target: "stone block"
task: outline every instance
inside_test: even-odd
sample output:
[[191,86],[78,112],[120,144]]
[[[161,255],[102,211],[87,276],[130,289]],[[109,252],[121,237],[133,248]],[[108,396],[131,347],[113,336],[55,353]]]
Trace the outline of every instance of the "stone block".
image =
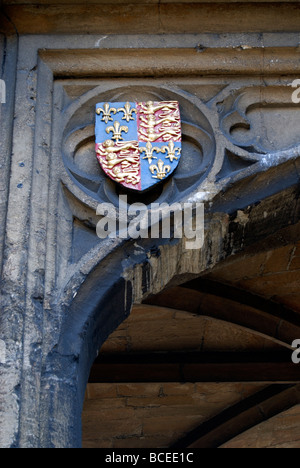
[[117,390],[118,396],[127,397],[157,397],[159,394],[162,386],[158,383],[149,383],[145,384],[139,383],[134,383],[130,384],[117,384]]
[[273,251],[269,254],[264,266],[263,273],[265,275],[271,273],[277,273],[286,271],[289,269],[289,265],[294,248],[293,246],[289,245],[290,246],[280,248]]
[[114,384],[88,384],[87,387],[87,398],[88,400],[109,399],[116,398],[117,396],[117,386]]

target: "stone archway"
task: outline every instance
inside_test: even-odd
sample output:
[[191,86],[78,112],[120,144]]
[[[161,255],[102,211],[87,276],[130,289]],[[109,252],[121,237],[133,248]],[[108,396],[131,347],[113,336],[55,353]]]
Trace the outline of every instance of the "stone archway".
[[[298,433],[294,431],[287,442],[284,435],[289,426],[289,415],[297,417],[299,401],[299,369],[291,362],[292,343],[300,333],[298,298],[299,270],[297,266],[299,248],[293,243],[274,250],[264,250],[234,256],[216,266],[202,276],[179,286],[169,287],[159,294],[150,296],[143,305],[134,306],[132,314],[110,337],[102,349],[92,368],[83,413],[83,433],[84,447],[123,448],[140,447],[181,449],[245,446],[298,446]],[[293,277],[293,283],[287,281],[285,277]],[[264,438],[260,432],[264,427],[266,431]]]
[[[209,272],[225,258],[234,258],[240,248],[246,259],[251,257],[251,252],[265,252],[271,239],[275,248],[297,240],[299,225],[295,224],[287,228],[277,230],[278,225],[266,223],[265,227],[268,231],[262,229],[267,209],[272,218],[275,211],[269,212],[270,205],[274,208],[279,219],[283,218],[283,227],[286,223],[286,218],[291,216],[279,200],[288,200],[287,193],[281,192],[255,206],[247,208],[247,214],[240,211],[234,218],[232,223],[228,222],[228,216],[217,214],[212,216],[207,228],[204,248],[196,254],[184,249],[184,239],[172,245],[168,243],[157,245],[154,253],[149,246],[140,244],[143,249],[142,262],[140,254],[136,257],[129,254],[131,248],[136,250],[136,245],[126,246],[128,254],[125,270],[121,269],[124,250],[118,249],[92,270],[74,298],[67,312],[57,344],[48,356],[44,369],[49,369],[44,376],[44,402],[50,406],[53,417],[50,421],[51,425],[43,428],[45,439],[44,444],[79,446],[81,442],[80,421],[85,389],[91,366],[105,340],[129,314],[134,302],[140,302],[153,294],[157,294],[167,287],[179,285],[189,279]],[[298,326],[291,324],[291,333],[287,335],[287,339],[293,341]],[[255,230],[257,225],[261,226],[257,236],[260,241],[252,243]],[[245,215],[249,223],[249,239],[247,239],[245,227]],[[232,319],[241,325],[238,309]],[[258,313],[258,332],[261,326],[269,326],[264,320],[261,324]],[[297,205],[297,200],[293,193],[291,200]],[[223,248],[230,242],[231,250]],[[269,318],[269,325],[274,320],[283,320]],[[64,427],[65,434],[61,433],[60,427]],[[243,239],[243,248],[241,248],[241,235]],[[283,325],[283,334],[287,333]],[[292,214],[295,207],[292,203]],[[251,316],[250,321],[255,318]]]
[[[164,3],[156,0],[147,5],[119,1],[117,5],[65,5],[58,0],[36,5],[4,0],[1,4],[1,35],[0,39],[1,77],[6,83],[6,104],[1,106],[0,265],[1,272],[0,363],[0,445],[4,447],[67,447],[80,445],[80,412],[90,367],[102,342],[128,314],[134,302],[140,303],[152,294],[158,294],[168,286],[176,286],[208,272],[221,261],[249,248],[265,250],[269,242],[278,247],[298,238],[299,206],[299,169],[298,106],[291,101],[291,84],[299,72],[298,50],[299,5],[289,2],[243,2],[243,7],[237,9],[234,1],[211,3],[185,2],[184,12],[177,1]],[[186,162],[158,195],[159,200],[205,202],[206,234],[204,248],[194,253],[185,250],[184,241],[140,242],[109,240],[100,243],[95,233],[97,203],[110,201],[115,204],[118,193],[94,164],[93,141],[94,104],[100,96],[109,99],[130,95],[161,98],[177,97],[183,110]],[[125,19],[129,29],[125,31],[121,18]]]

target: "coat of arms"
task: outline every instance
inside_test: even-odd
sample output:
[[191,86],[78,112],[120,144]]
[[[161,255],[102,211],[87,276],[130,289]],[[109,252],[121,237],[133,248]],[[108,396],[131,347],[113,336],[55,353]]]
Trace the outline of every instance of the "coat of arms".
[[143,191],[164,180],[172,174],[178,166],[181,154],[181,125],[179,103],[175,101],[155,102],[133,102],[99,103],[96,107],[96,151],[98,160],[103,170],[111,179],[127,188],[139,191]]

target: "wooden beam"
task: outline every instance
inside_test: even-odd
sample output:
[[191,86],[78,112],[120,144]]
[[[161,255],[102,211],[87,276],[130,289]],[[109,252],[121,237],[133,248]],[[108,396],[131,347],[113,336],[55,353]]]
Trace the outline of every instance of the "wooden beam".
[[180,450],[188,448],[192,449],[201,448],[216,448],[233,439],[243,432],[285,411],[298,404],[300,399],[299,386],[277,385],[271,385],[271,386],[251,396],[223,411],[216,416],[205,422],[196,428],[174,444],[171,448],[173,450]]
[[172,353],[159,353],[111,355],[100,355],[91,369],[89,383],[134,383],[157,382],[255,382],[278,383],[300,383],[300,365],[293,364],[291,360],[291,352],[260,353]]
[[300,328],[300,317],[298,313],[282,304],[270,299],[267,299],[263,297],[246,290],[240,289],[232,285],[224,284],[217,281],[200,277],[186,283],[181,286],[183,288],[202,293],[233,301],[242,305],[248,306],[260,311],[285,320]]
[[293,311],[281,305],[276,304],[272,301],[268,301],[255,295],[242,291],[230,286],[226,286],[216,282],[210,282],[200,278],[181,286],[168,289],[157,295],[150,297],[144,302],[146,304],[169,308],[177,310],[183,310],[197,315],[201,315],[211,317],[241,326],[250,330],[260,333],[272,339],[286,344],[290,346],[292,342],[300,337],[300,325],[299,316]]

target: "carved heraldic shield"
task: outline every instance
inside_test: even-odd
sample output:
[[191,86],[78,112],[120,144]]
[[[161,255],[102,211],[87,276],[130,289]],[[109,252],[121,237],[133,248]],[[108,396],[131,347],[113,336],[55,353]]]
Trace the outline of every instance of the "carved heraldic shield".
[[98,160],[103,170],[111,179],[127,188],[141,192],[147,190],[170,177],[177,167],[181,156],[182,139],[179,103],[176,101],[150,102],[131,102],[99,103],[96,107],[96,151]]

